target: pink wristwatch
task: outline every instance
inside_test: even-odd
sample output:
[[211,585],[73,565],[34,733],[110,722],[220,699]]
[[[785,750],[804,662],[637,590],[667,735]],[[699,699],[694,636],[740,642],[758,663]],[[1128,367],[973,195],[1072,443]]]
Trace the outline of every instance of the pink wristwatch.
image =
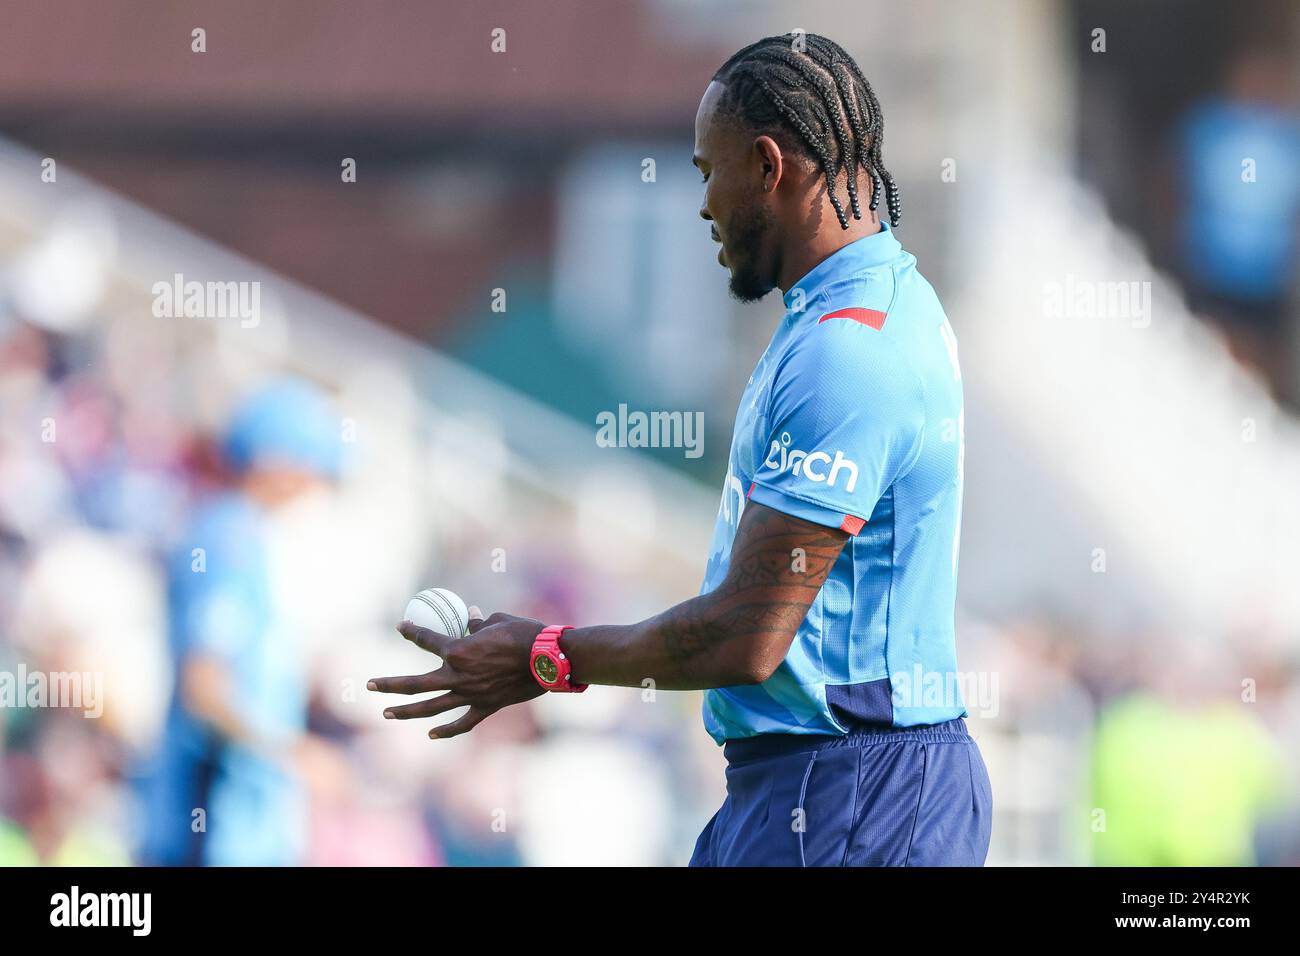
[[530,660],[530,668],[534,677],[545,690],[566,693],[579,693],[585,691],[588,685],[571,682],[571,663],[559,647],[559,639],[565,631],[573,628],[569,625],[551,625],[544,628],[535,639],[532,648]]

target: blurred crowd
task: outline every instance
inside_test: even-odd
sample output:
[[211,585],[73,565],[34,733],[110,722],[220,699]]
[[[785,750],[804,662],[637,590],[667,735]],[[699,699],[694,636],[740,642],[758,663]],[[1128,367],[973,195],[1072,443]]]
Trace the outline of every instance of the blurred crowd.
[[[216,360],[210,338],[173,334],[142,311],[96,310],[70,327],[22,311],[0,291],[0,614],[0,711],[0,864],[373,864],[670,863],[683,858],[716,801],[721,759],[699,725],[697,696],[601,688],[584,696],[583,707],[514,707],[458,741],[429,742],[421,722],[395,725],[379,717],[387,701],[364,690],[367,677],[429,670],[437,663],[392,630],[407,595],[429,583],[450,584],[486,608],[566,621],[636,608],[635,582],[618,582],[583,549],[573,515],[552,501],[507,511],[512,531],[476,524],[444,497],[437,520],[399,495],[385,496],[379,473],[402,470],[394,455],[339,441],[350,423],[318,388],[285,376],[218,388],[208,366]],[[76,700],[37,699],[31,686],[84,677]],[[480,490],[496,487],[490,453],[478,461]],[[394,528],[359,529],[370,513],[386,511]],[[448,481],[450,469],[433,466],[433,488]],[[580,811],[580,832],[555,826]],[[419,477],[408,497],[425,496],[424,472]],[[430,458],[445,459],[436,432]]]
[[1116,631],[1037,607],[998,622],[959,620],[960,668],[997,675],[993,707],[982,711],[980,698],[967,695],[970,724],[986,754],[995,791],[995,835],[989,863],[1155,866],[1300,864],[1300,666],[1292,627],[1266,620],[1245,621],[1239,634],[1176,634],[1139,622]]
[[[429,584],[451,585],[485,608],[556,620],[626,617],[654,599],[634,571],[617,581],[560,501],[480,501],[505,484],[488,433],[477,431],[473,475],[465,475],[465,436],[453,422],[402,431],[394,404],[381,423],[400,438],[347,445],[357,403],[343,416],[323,390],[290,376],[225,377],[220,346],[194,323],[153,320],[146,308],[93,307],[72,324],[27,308],[11,286],[0,285],[0,865],[25,864],[449,864],[670,863],[684,857],[720,796],[720,756],[698,723],[699,696],[594,687],[578,709],[532,704],[506,711],[459,740],[429,741],[425,722],[394,724],[380,718],[387,701],[363,689],[369,676],[423,672],[438,663],[396,636],[394,626],[408,595]],[[35,698],[31,686],[83,677],[76,700]],[[579,813],[581,829],[555,825]],[[383,432],[373,418],[360,431]]]

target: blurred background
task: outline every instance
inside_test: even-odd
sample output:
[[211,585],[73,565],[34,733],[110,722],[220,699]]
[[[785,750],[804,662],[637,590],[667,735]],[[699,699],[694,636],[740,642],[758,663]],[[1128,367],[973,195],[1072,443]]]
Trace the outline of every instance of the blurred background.
[[[447,586],[484,609],[579,623],[632,622],[698,593],[739,393],[783,310],[779,296],[742,308],[727,298],[690,161],[696,105],[715,68],[747,42],[797,28],[830,36],[856,57],[889,118],[884,157],[905,195],[900,237],[940,293],[962,347],[968,445],[957,637],[967,708],[995,787],[992,865],[1300,864],[1300,431],[1299,427],[1300,15],[1289,0],[1218,3],[1208,0],[986,0],[957,4],[664,0],[447,3],[0,1],[0,864],[681,864],[723,796],[723,757],[701,726],[699,694],[604,688],[509,709],[458,740],[429,742],[422,722],[388,724],[365,679],[432,667],[393,631],[409,596],[425,585]],[[600,446],[596,416],[619,408],[703,412],[704,453]],[[189,281],[257,290],[254,311],[190,315],[161,290]],[[32,706],[31,681],[76,674],[98,706]],[[275,414],[287,389],[303,403],[298,432]],[[248,745],[214,755],[213,725]]]

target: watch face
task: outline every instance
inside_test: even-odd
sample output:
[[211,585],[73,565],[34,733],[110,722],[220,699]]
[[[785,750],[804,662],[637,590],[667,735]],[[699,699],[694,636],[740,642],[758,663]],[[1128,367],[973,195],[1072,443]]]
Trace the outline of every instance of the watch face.
[[533,663],[534,670],[538,677],[543,683],[550,684],[554,684],[558,677],[558,668],[555,662],[548,657],[539,654],[534,658]]

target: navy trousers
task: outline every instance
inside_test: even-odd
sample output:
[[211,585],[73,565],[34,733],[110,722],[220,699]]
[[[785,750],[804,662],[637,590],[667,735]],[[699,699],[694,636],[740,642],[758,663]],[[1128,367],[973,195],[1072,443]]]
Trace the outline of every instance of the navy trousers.
[[773,734],[729,741],[725,744],[727,798],[697,839],[690,866],[983,866],[991,836],[991,786],[982,757],[962,718],[937,725],[862,731],[843,736]]

